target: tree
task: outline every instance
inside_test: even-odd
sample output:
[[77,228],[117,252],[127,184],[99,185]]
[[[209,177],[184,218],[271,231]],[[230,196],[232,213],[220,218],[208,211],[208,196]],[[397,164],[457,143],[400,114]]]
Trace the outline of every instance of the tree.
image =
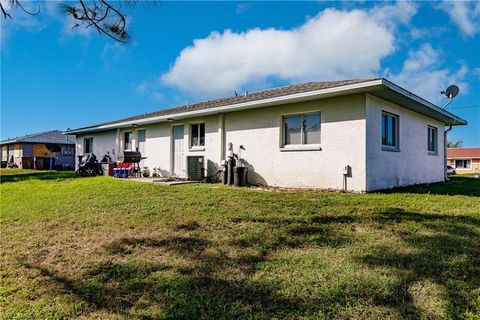
[[[78,3],[64,2],[59,4],[59,9],[62,14],[70,15],[75,21],[72,27],[74,29],[79,27],[92,28],[96,29],[100,34],[104,34],[118,42],[126,43],[129,38],[126,27],[127,23],[125,15],[117,8],[111,4],[111,1],[101,0],[91,0],[93,1],[78,0]],[[37,15],[40,11],[40,6],[33,12],[26,9],[21,2],[24,0],[9,0],[0,3],[0,9],[5,19],[12,17],[9,11],[13,8],[18,8],[25,13],[31,15]],[[122,2],[128,5],[135,4],[135,0],[126,0]]]
[[447,148],[461,148],[463,145],[463,141],[461,140],[457,140],[455,141],[447,141]]

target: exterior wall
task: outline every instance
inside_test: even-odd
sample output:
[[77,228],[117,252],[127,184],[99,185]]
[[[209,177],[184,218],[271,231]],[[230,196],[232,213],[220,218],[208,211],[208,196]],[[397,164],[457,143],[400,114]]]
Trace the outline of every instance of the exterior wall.
[[23,154],[22,148],[21,144],[17,143],[7,144],[7,155],[6,161],[10,161],[10,160],[13,155],[13,161],[17,166],[21,168],[21,158]]
[[[415,184],[438,182],[444,180],[444,124],[376,97],[366,94],[366,105],[367,155],[367,191],[391,188]],[[381,118],[382,110],[395,114],[399,116],[399,152],[386,151],[382,150],[381,135]],[[436,127],[438,131],[438,150],[437,155],[429,155],[427,145],[427,125]]]
[[[209,175],[214,175],[220,167],[221,160],[225,157],[227,144],[233,143],[235,153],[241,144],[247,149],[240,154],[244,164],[249,168],[248,180],[249,184],[257,184],[286,187],[302,187],[342,189],[344,185],[343,169],[347,164],[352,168],[347,178],[347,190],[369,191],[413,184],[437,182],[444,180],[444,124],[368,94],[357,94],[313,101],[289,104],[173,121],[77,136],[77,155],[83,154],[83,138],[93,137],[93,152],[99,157],[108,152],[116,160],[123,149],[124,131],[133,131],[133,150],[138,146],[138,130],[146,129],[146,139],[143,166],[159,168],[163,176],[170,176],[173,168],[172,135],[172,126],[184,124],[184,166],[186,171],[187,156],[204,156],[205,164]],[[321,144],[308,150],[282,148],[282,119],[284,115],[314,112],[321,112]],[[399,116],[399,137],[400,152],[383,151],[381,141],[381,113],[383,109]],[[190,124],[205,123],[205,146],[200,148],[190,148]],[[438,155],[429,155],[427,148],[427,125],[435,126],[438,130]]]
[[[347,165],[351,165],[351,176],[347,178],[347,190],[364,191],[366,178],[365,173],[365,100],[364,95],[352,95],[328,99],[284,105],[225,114],[226,143],[233,142],[235,153],[240,145],[244,145],[246,150],[241,153],[249,168],[248,179],[249,183],[286,187],[306,187],[343,189],[343,176],[342,169]],[[285,148],[281,148],[282,136],[282,115],[305,113],[319,110],[321,114],[321,140],[320,149],[305,151],[289,151]]]
[[29,157],[33,156],[33,144],[23,143],[22,146],[22,152],[24,157]]
[[78,156],[84,155],[84,138],[93,137],[93,152],[97,157],[100,161],[101,156],[108,153],[112,156],[113,154],[113,160],[115,160],[116,150],[117,152],[116,143],[116,130],[111,130],[109,131],[101,132],[97,132],[89,134],[76,136],[76,147],[75,168],[79,167],[78,166]]
[[[219,168],[221,148],[220,144],[219,127],[219,114],[214,116],[191,118],[178,121],[160,123],[136,128],[136,130],[146,129],[146,135],[145,154],[142,154],[145,158],[143,165],[151,169],[155,167],[160,169],[163,176],[170,176],[172,173],[173,158],[172,145],[172,134],[173,126],[180,125],[184,125],[184,168],[187,168],[186,162],[188,156],[203,156],[205,161],[205,167],[212,176]],[[190,144],[190,129],[192,124],[197,124],[200,123],[205,123],[205,147],[192,148]],[[125,129],[120,131],[120,145],[123,146],[123,142],[124,132],[133,130]],[[133,138],[133,145],[138,147],[137,134],[134,130]],[[185,171],[183,177],[187,176]]]
[[[9,159],[13,154],[15,163],[19,168],[23,168],[22,157],[30,157],[30,167],[24,167],[27,168],[33,168],[34,157],[39,158],[50,158],[50,151],[46,148],[45,144],[37,143],[34,144],[30,143],[20,143],[18,144],[3,145],[2,148],[6,153],[1,155],[6,157],[3,161],[7,161],[7,157],[6,154],[8,149],[8,157]],[[53,154],[53,158],[55,158],[55,166],[62,166],[73,167],[75,162],[75,155],[63,155],[59,152]]]
[[[480,173],[480,158],[454,158],[456,159],[451,158],[453,159],[448,159],[448,165],[452,166],[455,170],[457,174],[477,173]],[[471,167],[468,169],[460,168],[456,168],[455,163],[455,159],[462,160],[471,160]]]
[[8,161],[8,146],[6,145],[2,145],[1,148],[1,161]]
[[[99,157],[119,145],[119,150],[123,150],[124,131],[133,131],[133,146],[138,145],[136,130],[146,129],[145,159],[143,164],[151,169],[158,167],[164,176],[172,175],[172,127],[184,123],[184,152],[185,170],[188,156],[204,156],[204,166],[208,171],[208,175],[214,175],[220,168],[220,163],[226,152],[226,148],[229,142],[233,143],[235,153],[241,144],[247,149],[240,154],[249,168],[248,183],[288,187],[304,187],[341,189],[343,185],[343,175],[342,170],[345,165],[351,165],[352,171],[347,180],[347,189],[352,190],[365,190],[365,95],[354,95],[308,102],[291,104],[202,117],[192,118],[134,128],[95,133],[88,135],[77,135],[77,154],[83,154],[83,138],[93,137],[93,151]],[[281,148],[282,120],[283,115],[308,112],[321,111],[321,149],[305,151],[294,150],[285,151]],[[205,148],[190,148],[190,124],[205,123]],[[223,118],[225,134],[221,131]],[[225,143],[221,144],[223,135]]]

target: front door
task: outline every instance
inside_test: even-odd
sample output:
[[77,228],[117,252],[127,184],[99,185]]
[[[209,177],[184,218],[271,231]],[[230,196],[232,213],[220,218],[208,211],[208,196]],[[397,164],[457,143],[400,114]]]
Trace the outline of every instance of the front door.
[[173,174],[178,177],[184,177],[184,125],[178,125],[173,127]]

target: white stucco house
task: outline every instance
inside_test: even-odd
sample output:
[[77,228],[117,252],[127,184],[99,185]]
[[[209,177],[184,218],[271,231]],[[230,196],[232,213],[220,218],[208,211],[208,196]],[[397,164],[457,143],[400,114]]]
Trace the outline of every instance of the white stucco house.
[[240,144],[246,148],[241,155],[249,169],[248,183],[274,186],[343,189],[345,184],[344,168],[348,166],[346,181],[348,191],[370,191],[414,184],[443,181],[445,168],[444,127],[452,125],[465,125],[466,121],[382,78],[341,81],[312,82],[197,103],[72,130],[67,133],[76,135],[76,154],[94,152],[98,157],[108,152],[116,158],[126,149],[139,150],[146,158],[142,165],[150,168],[159,167],[165,175],[187,177],[189,157],[202,157],[206,170],[213,172],[220,168],[221,161],[226,158],[228,143],[233,143],[235,151]]

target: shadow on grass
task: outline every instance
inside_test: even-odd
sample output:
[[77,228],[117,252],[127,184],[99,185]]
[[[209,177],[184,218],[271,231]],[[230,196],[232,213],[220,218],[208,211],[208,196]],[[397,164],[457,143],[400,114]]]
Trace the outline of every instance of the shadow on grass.
[[390,189],[379,191],[379,193],[407,193],[426,194],[449,195],[460,195],[469,196],[480,197],[480,180],[472,177],[459,176],[449,177],[450,180],[446,182],[442,182],[430,184],[424,184],[398,188]]
[[[198,222],[179,223],[171,228],[177,232],[182,232],[182,236],[162,237],[127,237],[114,240],[104,246],[108,261],[100,263],[80,274],[72,277],[62,276],[61,272],[46,268],[40,263],[23,263],[26,267],[39,270],[53,291],[73,295],[87,305],[87,312],[106,311],[130,318],[137,317],[145,319],[183,319],[294,318],[311,317],[342,318],[341,309],[356,303],[395,309],[403,318],[420,318],[426,316],[412,295],[411,287],[425,279],[445,289],[446,315],[451,318],[461,317],[468,311],[475,313],[471,293],[480,286],[480,248],[478,227],[480,221],[477,217],[428,214],[408,212],[398,208],[391,208],[363,216],[352,214],[330,216],[313,214],[295,218],[268,217],[256,218],[235,217],[231,225],[260,224],[255,230],[270,230],[251,234],[239,233],[233,237],[205,239],[189,232],[201,230],[202,226]],[[285,295],[278,283],[255,276],[281,249],[327,246],[334,248],[345,248],[356,240],[353,233],[346,233],[344,229],[352,230],[359,224],[382,228],[395,225],[393,233],[406,242],[411,250],[403,250],[385,245],[371,248],[354,257],[355,261],[369,268],[389,267],[398,271],[400,276],[390,291],[375,290],[367,280],[356,279],[356,283],[340,283],[338,287],[305,297],[294,294]],[[152,257],[148,260],[127,259],[129,255],[146,251]],[[420,225],[422,232],[417,232]]]
[[154,305],[161,306],[156,315],[142,315],[141,319],[155,319],[159,318],[174,319],[227,319],[247,317],[267,318],[305,309],[303,301],[286,298],[276,293],[273,287],[264,283],[239,277],[224,277],[220,273],[231,265],[250,267],[263,261],[265,257],[246,256],[236,259],[208,250],[211,246],[210,242],[194,237],[174,237],[165,239],[142,238],[122,239],[113,242],[105,249],[113,254],[126,254],[125,247],[135,246],[136,248],[149,247],[161,248],[166,252],[173,252],[189,262],[189,267],[180,267],[154,262],[141,264],[117,263],[108,262],[97,265],[78,277],[67,278],[52,270],[38,265],[23,263],[26,267],[39,270],[48,283],[45,287],[52,287],[59,291],[73,295],[87,305],[88,311],[101,310],[118,314],[128,318],[140,316],[136,311],[140,308]]
[[6,173],[2,172],[0,176],[0,184],[6,183],[26,181],[33,180],[60,180],[72,178],[76,178],[75,173],[72,169],[67,171],[42,171],[25,173],[13,174]]
[[[447,303],[442,308],[438,307],[426,318],[465,318],[469,313],[480,315],[479,292],[475,298],[473,294],[480,286],[480,233],[477,229],[480,225],[480,219],[474,217],[437,214],[421,214],[414,212],[410,212],[397,208],[394,208],[377,213],[373,219],[383,226],[405,224],[404,228],[392,228],[398,237],[405,241],[412,250],[400,250],[383,245],[373,248],[371,252],[357,259],[370,267],[393,267],[400,271],[401,276],[398,282],[393,303],[399,306],[403,316],[407,318],[416,318],[418,306],[414,306],[412,291],[415,285],[428,283],[437,285]],[[412,227],[419,224],[424,227],[420,233]]]

